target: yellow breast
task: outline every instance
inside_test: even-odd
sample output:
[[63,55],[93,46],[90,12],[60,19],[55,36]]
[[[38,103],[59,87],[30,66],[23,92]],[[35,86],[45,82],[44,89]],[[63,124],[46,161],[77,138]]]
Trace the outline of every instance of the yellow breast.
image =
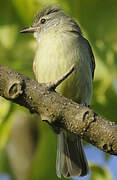
[[57,87],[56,91],[62,94],[67,97],[79,102],[80,103],[85,103],[89,104],[90,99],[92,90],[92,81],[90,68],[88,64],[87,65],[87,60],[84,58],[79,45],[78,43],[78,39],[75,37],[70,36],[62,34],[61,33],[61,36],[59,32],[51,32],[45,33],[45,36],[41,37],[37,49],[36,54],[33,65],[33,68],[36,79],[39,82],[48,82],[53,81],[57,79],[63,75],[72,65],[73,64],[77,64],[76,69],[62,84]]

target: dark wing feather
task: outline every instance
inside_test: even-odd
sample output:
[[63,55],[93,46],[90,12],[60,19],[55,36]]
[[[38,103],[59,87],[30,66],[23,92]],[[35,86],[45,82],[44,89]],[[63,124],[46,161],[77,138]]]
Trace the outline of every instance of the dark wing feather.
[[91,47],[88,41],[89,40],[87,40],[89,52],[90,52],[91,60],[91,64],[92,74],[92,78],[94,78],[94,74],[95,66],[95,60],[93,52]]

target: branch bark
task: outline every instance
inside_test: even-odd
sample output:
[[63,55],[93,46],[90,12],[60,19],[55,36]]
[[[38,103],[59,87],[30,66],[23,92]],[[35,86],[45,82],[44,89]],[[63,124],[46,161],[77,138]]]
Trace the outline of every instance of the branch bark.
[[57,93],[51,88],[47,84],[39,83],[26,77],[23,75],[5,67],[0,64],[0,96],[1,96],[16,103],[29,109],[31,112],[40,114],[42,119],[48,121],[48,123],[52,125],[60,128],[64,128],[70,132],[75,133],[82,137],[83,139],[99,148],[100,149],[110,154],[117,155],[117,125],[111,122],[104,119],[104,118],[97,114],[92,110],[86,107],[76,103],[69,99],[68,99]]

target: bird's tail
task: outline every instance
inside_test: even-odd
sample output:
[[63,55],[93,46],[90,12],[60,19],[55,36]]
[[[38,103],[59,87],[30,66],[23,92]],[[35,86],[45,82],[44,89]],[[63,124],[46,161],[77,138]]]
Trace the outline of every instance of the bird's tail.
[[60,177],[62,175],[67,178],[75,176],[83,176],[87,174],[88,172],[88,165],[85,154],[83,150],[83,149],[80,137],[76,135],[69,133],[66,131],[61,131],[59,135],[58,136],[58,142],[57,159],[56,164],[57,176]]

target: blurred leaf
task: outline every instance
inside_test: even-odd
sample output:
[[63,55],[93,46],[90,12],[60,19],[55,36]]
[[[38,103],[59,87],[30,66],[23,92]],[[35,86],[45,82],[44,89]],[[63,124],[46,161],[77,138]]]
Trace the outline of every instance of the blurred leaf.
[[27,24],[30,23],[31,20],[36,9],[36,1],[32,0],[24,0],[26,1],[22,0],[12,0],[12,2],[15,8],[17,13],[18,13],[21,18],[23,22]]
[[[59,179],[56,174],[56,153],[57,149],[56,142],[56,136],[52,130],[49,128],[47,123],[40,123],[40,139],[36,154],[33,165],[29,180],[38,179],[44,180],[50,178],[48,179],[58,180],[60,180]],[[64,179],[63,177],[62,179]]]
[[[4,173],[8,173],[11,178],[11,174],[12,176],[13,177],[13,173],[11,169],[10,165],[6,151],[7,150],[4,150],[0,151],[0,174]],[[13,178],[12,179],[13,180]]]
[[6,116],[7,112],[8,113],[10,106],[11,103],[3,98],[1,96],[0,98],[0,124],[1,124]]
[[113,179],[109,171],[109,170],[104,167],[99,166],[94,164],[91,164],[91,167],[90,165],[92,174],[90,180],[113,180]]
[[3,110],[1,115],[0,117],[1,121],[0,126],[0,150],[3,150],[3,147],[4,149],[8,141],[11,127],[11,122],[12,118],[11,116],[14,111],[14,104],[11,103],[5,100],[3,100],[2,105],[1,110]]
[[16,38],[17,29],[16,25],[11,25],[9,26],[8,25],[0,27],[0,32],[1,36],[0,37],[0,41],[1,45],[5,48],[10,48],[14,45]]

